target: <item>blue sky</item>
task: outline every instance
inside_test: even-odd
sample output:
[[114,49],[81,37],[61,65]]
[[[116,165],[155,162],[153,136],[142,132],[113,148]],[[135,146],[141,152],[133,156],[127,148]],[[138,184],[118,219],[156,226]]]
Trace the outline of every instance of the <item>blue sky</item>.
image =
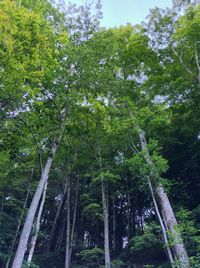
[[[101,25],[107,27],[113,27],[117,26],[124,25],[128,22],[135,24],[140,23],[145,20],[145,18],[149,13],[149,9],[151,9],[157,6],[163,8],[172,6],[172,0],[101,0],[102,4],[102,9],[104,16]],[[70,2],[74,3],[81,4],[85,3],[85,0],[70,0]],[[91,0],[87,0],[88,3]],[[92,1],[95,2],[95,0]]]

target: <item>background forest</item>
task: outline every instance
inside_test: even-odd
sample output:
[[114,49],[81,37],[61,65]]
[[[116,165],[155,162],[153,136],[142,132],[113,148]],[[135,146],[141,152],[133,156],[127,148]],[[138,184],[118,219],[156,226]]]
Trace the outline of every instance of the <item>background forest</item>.
[[1,0],[0,5],[0,203],[0,267],[13,268],[29,267],[68,268],[94,267],[117,268],[129,267],[138,268],[168,267],[177,268],[200,268],[200,82],[200,6],[197,1],[174,0],[172,9],[163,10],[156,8],[151,10],[146,23],[133,26],[129,24],[117,28],[107,29],[99,27],[102,16],[100,2],[78,6],[63,1],[43,0]]

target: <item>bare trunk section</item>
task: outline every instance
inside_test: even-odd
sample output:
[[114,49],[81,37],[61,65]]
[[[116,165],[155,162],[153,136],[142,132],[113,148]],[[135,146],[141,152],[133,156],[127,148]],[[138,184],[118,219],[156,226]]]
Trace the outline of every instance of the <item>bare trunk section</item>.
[[113,199],[113,216],[112,214],[113,218],[113,236],[112,243],[113,251],[117,250],[116,249],[116,215],[115,206],[115,202]]
[[74,237],[74,233],[76,222],[77,209],[78,201],[79,184],[79,182],[77,178],[76,191],[75,199],[74,210],[73,219],[71,231],[70,244],[70,251],[69,262],[71,263],[72,247],[72,242]]
[[[105,268],[110,268],[111,266],[110,254],[109,239],[109,213],[108,206],[107,187],[106,182],[104,177],[102,173],[101,175],[101,187],[102,199],[103,211],[104,229],[104,252],[105,264]],[[101,149],[98,140],[96,140],[97,144],[97,150],[96,152],[94,148],[91,150],[94,155],[95,158],[99,165],[100,170],[102,171],[102,166],[103,168],[102,162]],[[91,147],[92,149],[92,146]]]
[[57,227],[58,221],[59,220],[62,209],[65,199],[67,191],[67,183],[66,181],[63,194],[57,210],[51,230],[48,243],[47,246],[47,252],[51,251],[53,242],[54,241],[55,233]]
[[21,268],[26,250],[28,241],[31,231],[32,226],[34,219],[38,206],[40,200],[44,189],[45,183],[47,182],[51,166],[56,152],[58,147],[57,142],[54,142],[52,146],[51,152],[51,156],[49,157],[48,158],[45,166],[42,172],[41,178],[39,182],[33,198],[29,209],[27,215],[21,235],[16,253],[12,266],[12,268]]
[[[172,255],[176,264],[175,267],[177,268],[181,268],[180,264],[178,264],[178,261],[175,250],[174,251],[173,244],[171,248]],[[164,216],[164,214],[161,208],[162,219],[165,227],[165,228],[168,233],[170,233],[170,231],[167,224],[166,220]]]
[[[30,192],[31,185],[31,181],[33,177],[34,169],[32,169],[31,174],[31,179],[30,179],[28,188],[25,200],[23,206],[22,210],[18,224],[15,234],[11,247],[11,252],[10,254],[12,255],[17,239],[19,232],[23,219],[25,211],[27,204],[28,199]],[[5,268],[8,268],[11,260],[11,255],[7,261],[6,266]]]
[[108,201],[106,191],[106,186],[105,181],[103,176],[101,176],[101,183],[102,197],[103,209],[104,227],[104,242],[105,260],[105,268],[110,268],[111,266],[110,261],[110,257],[109,240],[109,218],[108,205]]
[[[2,192],[2,200],[1,207],[1,211],[3,211],[4,207],[4,194]],[[0,218],[0,222],[1,224],[1,220]]]
[[174,266],[174,262],[173,257],[168,241],[166,230],[164,225],[163,222],[160,212],[158,208],[157,202],[155,197],[154,192],[150,179],[148,179],[148,182],[151,194],[155,209],[159,222],[160,223],[163,235],[163,237],[167,253],[169,260],[172,266],[173,268]]
[[30,262],[31,263],[35,248],[38,236],[40,230],[41,218],[44,206],[46,196],[47,186],[47,182],[46,182],[44,187],[43,194],[39,210],[36,223],[35,232],[32,238],[31,242],[31,246],[30,251],[28,256],[28,260],[27,260],[29,264],[27,265],[30,266]]
[[[181,268],[190,268],[188,256],[180,233],[177,227],[177,222],[174,213],[167,195],[164,190],[164,188],[160,185],[156,187],[156,193],[158,197],[160,202],[161,210],[162,210],[168,227],[172,235],[172,236],[174,243],[174,247],[177,259],[180,264]],[[157,176],[155,168],[150,158],[150,157],[145,137],[145,132],[138,128],[138,132],[140,140],[142,150],[144,151],[144,156],[147,163],[151,168],[152,166],[151,176]]]
[[157,187],[156,191],[159,198],[161,207],[162,207],[163,215],[166,221],[167,227],[168,227],[173,239],[174,245],[173,245],[175,250],[176,256],[181,268],[188,268],[190,267],[187,253],[185,249],[181,235],[178,229],[178,225],[172,208],[170,204],[170,202],[166,193],[165,192],[163,187],[162,186],[158,186],[160,187]]
[[70,189],[71,191],[70,182],[70,176],[68,179],[67,197],[67,222],[66,239],[66,243],[65,260],[65,268],[69,268],[70,266],[70,228],[71,230],[70,225]]
[[[108,204],[107,187],[105,179],[103,175],[101,173],[101,187],[102,197],[103,211],[104,229],[104,252],[105,264],[105,268],[110,268],[111,266],[110,252],[109,239],[109,215]],[[95,153],[95,157],[98,163],[101,170],[102,172],[102,162],[101,149],[99,144],[97,140],[97,146],[98,154]]]

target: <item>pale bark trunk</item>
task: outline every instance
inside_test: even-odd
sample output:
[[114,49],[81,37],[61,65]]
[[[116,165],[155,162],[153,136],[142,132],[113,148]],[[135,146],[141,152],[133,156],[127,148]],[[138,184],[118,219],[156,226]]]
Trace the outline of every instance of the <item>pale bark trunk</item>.
[[47,252],[51,251],[52,247],[53,239],[54,241],[55,232],[57,227],[58,221],[59,220],[63,205],[65,200],[67,189],[67,183],[66,181],[64,191],[60,202],[57,210],[56,215],[54,219],[53,226],[52,226],[50,234],[49,239],[47,246]]
[[72,242],[74,237],[74,233],[76,222],[77,209],[78,199],[79,183],[78,179],[77,178],[76,192],[75,199],[74,210],[73,219],[71,231],[70,244],[70,252],[69,261],[71,265],[72,246]]
[[51,153],[51,157],[48,158],[40,179],[38,186],[35,193],[28,212],[20,238],[18,246],[14,260],[12,266],[12,268],[21,268],[26,250],[28,241],[31,231],[32,226],[34,219],[43,190],[46,182],[47,182],[51,166],[58,146],[56,142],[54,142],[52,148]]
[[157,203],[154,193],[154,192],[150,179],[148,179],[148,182],[151,194],[155,209],[157,217],[158,217],[159,222],[161,226],[163,237],[167,253],[169,260],[172,266],[173,268],[174,266],[174,262],[173,257],[168,241],[166,230],[164,225],[163,222],[159,209]]
[[41,218],[44,206],[46,196],[47,186],[47,182],[46,182],[44,187],[41,203],[40,205],[38,214],[36,223],[35,232],[31,240],[31,246],[30,251],[28,256],[28,260],[27,260],[29,264],[27,265],[30,266],[30,262],[31,263],[35,248],[38,236],[40,230]]
[[[11,248],[11,252],[10,254],[12,255],[17,239],[19,232],[23,219],[25,211],[27,204],[28,199],[30,192],[31,185],[31,181],[33,177],[34,168],[33,170],[32,168],[31,175],[31,179],[30,179],[28,188],[25,200],[23,206],[19,221],[15,234],[12,244]],[[11,260],[11,255],[7,261],[6,266],[5,268],[8,268]]]
[[105,182],[103,177],[101,177],[101,181],[102,195],[103,211],[104,225],[104,251],[105,257],[105,268],[110,268],[110,257],[109,240],[109,217],[108,206],[108,202],[106,192],[106,187]]
[[[101,187],[102,197],[103,211],[104,229],[104,250],[105,264],[105,268],[110,268],[111,266],[110,252],[109,241],[109,219],[108,202],[107,191],[106,186],[105,179],[102,174],[101,177]],[[98,163],[101,170],[102,172],[102,164],[101,149],[99,144],[97,140],[97,144],[98,156],[96,154],[94,155]]]
[[112,243],[114,252],[116,249],[116,216],[115,205],[115,201],[113,201],[113,240]]
[[156,191],[159,198],[161,207],[162,207],[163,215],[166,221],[166,223],[172,236],[172,237],[174,244],[175,253],[181,268],[188,268],[190,267],[187,253],[185,249],[181,235],[178,229],[178,226],[174,213],[170,204],[170,202],[167,195],[162,186],[158,186],[160,187],[157,187]]
[[[169,229],[172,235],[172,236],[174,243],[174,247],[178,261],[180,264],[181,268],[189,268],[189,261],[187,253],[180,233],[177,227],[177,222],[174,213],[167,195],[164,190],[164,188],[160,185],[156,187],[156,192],[158,196],[160,203],[161,208],[162,210]],[[157,176],[158,178],[158,175],[152,162],[150,158],[150,157],[146,141],[144,132],[140,129],[138,127],[138,132],[140,140],[142,151],[143,149],[145,159],[147,163],[151,168],[151,177],[153,176]]]
[[71,191],[70,182],[70,176],[68,179],[67,199],[67,222],[66,239],[66,243],[65,260],[65,268],[69,268],[70,266],[70,228],[71,230],[70,225],[70,189]]
[[[173,245],[172,244],[171,249],[172,255],[174,259],[175,264],[176,263],[175,267],[176,265],[176,268],[181,268],[180,264],[178,264],[178,261],[175,250],[174,249]],[[162,207],[161,209],[162,219],[166,230],[169,234],[170,232],[170,231],[167,224],[166,220],[164,216],[164,214],[162,210]]]

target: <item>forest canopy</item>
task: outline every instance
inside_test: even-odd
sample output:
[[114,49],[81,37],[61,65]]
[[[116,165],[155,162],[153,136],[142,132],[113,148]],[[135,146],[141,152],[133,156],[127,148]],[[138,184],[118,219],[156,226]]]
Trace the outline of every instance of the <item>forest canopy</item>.
[[196,268],[200,267],[200,123],[199,115],[200,107],[200,5],[199,1],[174,0],[172,8],[162,9],[156,8],[151,10],[147,20],[139,25],[128,24],[114,28],[103,28],[100,24],[102,14],[100,1],[87,2],[79,6],[60,0],[1,0],[0,6],[0,267],[11,268],[32,267],[51,268],[101,268]]

